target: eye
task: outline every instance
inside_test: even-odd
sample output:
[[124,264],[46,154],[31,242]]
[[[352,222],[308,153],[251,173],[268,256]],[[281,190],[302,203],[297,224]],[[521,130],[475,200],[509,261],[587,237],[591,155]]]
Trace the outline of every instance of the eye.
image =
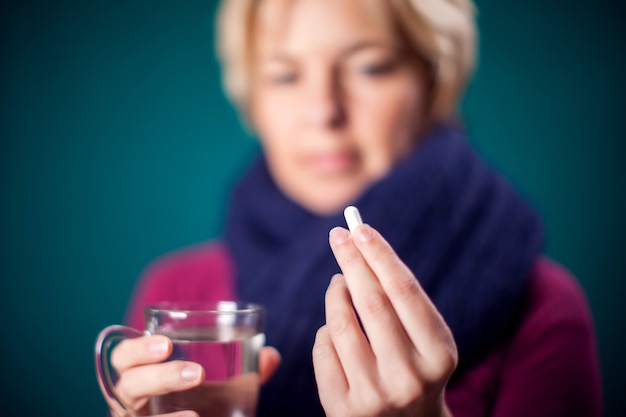
[[360,72],[366,75],[371,76],[375,76],[384,75],[392,72],[396,69],[396,64],[395,60],[389,60],[381,62],[364,65],[360,67]]
[[296,74],[292,73],[285,73],[281,74],[270,75],[269,79],[272,84],[279,85],[287,85],[295,83],[297,81],[297,77]]

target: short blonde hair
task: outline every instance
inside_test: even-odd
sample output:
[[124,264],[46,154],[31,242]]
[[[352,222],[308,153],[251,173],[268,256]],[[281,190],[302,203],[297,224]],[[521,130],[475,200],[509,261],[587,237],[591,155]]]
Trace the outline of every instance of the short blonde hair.
[[[428,63],[431,69],[432,84],[430,116],[434,120],[445,120],[453,116],[474,70],[476,55],[476,42],[477,32],[475,20],[475,8],[471,0],[370,0],[384,3],[388,7],[395,26],[405,39],[410,49]],[[251,88],[252,70],[252,47],[253,33],[261,0],[222,0],[217,17],[217,52],[222,65],[222,75],[224,88],[227,95],[239,110],[247,115]]]

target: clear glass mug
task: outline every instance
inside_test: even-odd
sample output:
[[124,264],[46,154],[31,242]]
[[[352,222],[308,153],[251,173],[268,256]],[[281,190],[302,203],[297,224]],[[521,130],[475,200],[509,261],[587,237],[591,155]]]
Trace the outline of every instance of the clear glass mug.
[[255,304],[231,301],[220,301],[213,303],[165,303],[145,308],[145,331],[141,332],[126,326],[115,325],[105,328],[98,336],[95,348],[96,371],[99,383],[109,402],[124,409],[115,393],[115,376],[110,363],[110,353],[117,344],[125,339],[156,334],[165,335],[173,341],[173,352],[167,360],[180,360],[191,361],[201,364],[205,371],[205,382],[196,388],[150,398],[151,414],[161,414],[185,410],[194,410],[202,417],[255,417],[259,388],[259,353],[264,344],[264,308]]

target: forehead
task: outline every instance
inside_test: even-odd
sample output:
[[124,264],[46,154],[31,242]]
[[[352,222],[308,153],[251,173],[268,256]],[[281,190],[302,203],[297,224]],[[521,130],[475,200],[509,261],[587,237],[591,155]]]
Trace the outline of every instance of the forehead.
[[369,41],[388,44],[392,44],[396,42],[388,7],[384,4],[390,0],[261,0],[258,7],[252,35],[253,46],[259,53],[272,53],[278,50],[285,52],[302,53],[314,49],[334,49],[346,47],[358,42]]

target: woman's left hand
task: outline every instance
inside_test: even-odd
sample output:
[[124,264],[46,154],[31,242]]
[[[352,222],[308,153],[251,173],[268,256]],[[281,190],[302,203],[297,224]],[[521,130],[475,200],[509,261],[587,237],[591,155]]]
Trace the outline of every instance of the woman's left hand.
[[365,416],[450,416],[444,400],[445,386],[457,363],[457,350],[452,334],[441,316],[412,273],[378,232],[368,225],[360,225],[351,235],[348,230],[338,227],[331,230],[329,240],[334,254],[343,273],[334,276],[326,292],[326,325],[319,329],[313,350],[315,373],[321,402],[328,417]]

